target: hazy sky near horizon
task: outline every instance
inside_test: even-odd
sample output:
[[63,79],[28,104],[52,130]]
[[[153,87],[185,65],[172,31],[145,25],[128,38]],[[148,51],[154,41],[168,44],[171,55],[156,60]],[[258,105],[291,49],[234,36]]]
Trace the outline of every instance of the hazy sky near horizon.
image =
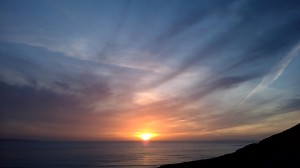
[[244,139],[257,138],[283,130],[300,122],[300,0],[212,0],[208,1],[194,0],[148,0],[38,0],[1,0],[0,5],[0,137],[5,138],[110,140],[132,140],[136,132],[156,132],[160,140]]

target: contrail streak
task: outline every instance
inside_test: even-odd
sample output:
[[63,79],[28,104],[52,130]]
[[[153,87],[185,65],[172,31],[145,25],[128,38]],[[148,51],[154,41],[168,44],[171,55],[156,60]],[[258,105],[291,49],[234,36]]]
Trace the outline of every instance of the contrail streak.
[[279,63],[272,68],[268,74],[264,76],[264,77],[258,85],[248,94],[240,104],[241,105],[245,103],[250,97],[258,91],[265,88],[270,85],[280,77],[283,73],[292,60],[297,56],[300,50],[300,42],[298,42],[292,50],[285,56],[283,58]]

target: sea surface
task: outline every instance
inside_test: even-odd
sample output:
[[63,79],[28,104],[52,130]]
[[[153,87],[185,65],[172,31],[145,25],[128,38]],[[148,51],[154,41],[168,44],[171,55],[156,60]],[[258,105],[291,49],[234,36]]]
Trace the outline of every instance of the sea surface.
[[0,141],[0,168],[7,167],[13,168],[14,167],[22,168],[26,167],[35,168],[77,168],[81,167],[106,168],[153,168],[163,164],[175,163],[203,159],[210,158],[233,152],[237,149],[242,147],[252,142],[147,142],[69,142],[32,141],[31,141]]

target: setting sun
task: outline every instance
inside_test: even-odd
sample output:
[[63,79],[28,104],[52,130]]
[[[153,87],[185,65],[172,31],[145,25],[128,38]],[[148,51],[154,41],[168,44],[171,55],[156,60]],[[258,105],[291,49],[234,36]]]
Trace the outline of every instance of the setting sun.
[[147,141],[158,135],[159,134],[153,133],[137,133],[136,136],[145,141]]

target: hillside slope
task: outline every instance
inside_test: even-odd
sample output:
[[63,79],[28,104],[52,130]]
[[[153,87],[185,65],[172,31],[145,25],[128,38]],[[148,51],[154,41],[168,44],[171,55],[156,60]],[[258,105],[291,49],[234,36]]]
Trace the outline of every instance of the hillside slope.
[[274,135],[263,140],[258,143],[248,145],[238,150],[233,153],[227,154],[219,157],[208,159],[196,161],[187,162],[175,164],[163,165],[158,168],[182,168],[186,167],[191,168],[197,168],[220,167],[244,167],[267,168],[275,168],[279,167],[294,168],[300,168],[300,124],[299,124],[289,129]]

